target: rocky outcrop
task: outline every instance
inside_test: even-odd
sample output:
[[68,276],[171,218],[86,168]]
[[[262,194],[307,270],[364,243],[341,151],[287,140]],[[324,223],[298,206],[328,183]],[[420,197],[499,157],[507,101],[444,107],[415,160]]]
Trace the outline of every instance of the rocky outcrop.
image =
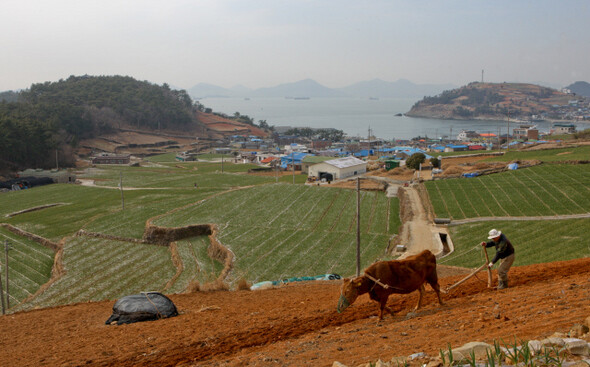
[[[380,361],[358,365],[360,367],[379,366],[383,367],[406,366],[415,366],[438,367],[454,365],[476,365],[481,366],[496,365],[500,366],[511,365],[544,366],[590,366],[590,316],[582,323],[574,324],[568,333],[556,333],[551,337],[540,340],[521,341],[520,343],[501,343],[496,341],[493,345],[482,342],[470,342],[460,347],[452,349],[448,347],[442,347],[438,356],[429,356],[421,352],[405,357],[395,357],[388,361]],[[343,363],[337,361],[331,366],[336,367],[347,367]]]

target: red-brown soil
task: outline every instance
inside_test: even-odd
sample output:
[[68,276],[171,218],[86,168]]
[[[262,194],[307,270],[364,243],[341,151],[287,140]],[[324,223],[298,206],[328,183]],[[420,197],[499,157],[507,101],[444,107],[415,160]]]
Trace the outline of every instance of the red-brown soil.
[[[113,301],[78,304],[0,316],[0,365],[5,366],[242,366],[246,365],[281,366],[330,366],[336,360],[350,366],[422,352],[434,357],[450,343],[454,348],[470,341],[490,342],[501,339],[508,343],[525,339],[542,338],[557,332],[567,332],[573,324],[582,322],[590,313],[590,258],[570,261],[512,268],[510,275],[511,288],[499,291],[486,289],[485,273],[471,279],[442,297],[445,305],[439,306],[432,291],[428,286],[424,307],[416,313],[410,312],[417,301],[417,294],[390,296],[389,305],[397,314],[393,317],[388,315],[382,323],[377,323],[377,306],[364,295],[340,315],[336,311],[340,282],[314,282],[286,285],[279,288],[261,291],[204,292],[171,296],[181,314],[173,318],[127,325],[108,326],[103,323],[110,315]],[[441,278],[443,288],[458,281],[462,276]],[[494,308],[500,312],[496,319]]]

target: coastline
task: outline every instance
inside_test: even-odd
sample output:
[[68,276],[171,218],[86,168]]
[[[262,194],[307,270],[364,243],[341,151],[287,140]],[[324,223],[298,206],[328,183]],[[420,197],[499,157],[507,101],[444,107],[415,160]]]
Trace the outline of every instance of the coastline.
[[532,121],[533,120],[510,119],[506,119],[506,117],[498,116],[480,116],[465,118],[458,116],[453,116],[451,117],[444,115],[418,114],[409,112],[403,115],[412,118],[419,118],[437,120],[460,121],[470,121],[475,120],[479,121],[502,122],[506,122],[528,124],[532,124],[542,122],[542,123],[563,124],[590,124],[590,120],[574,120],[552,119],[547,119]]

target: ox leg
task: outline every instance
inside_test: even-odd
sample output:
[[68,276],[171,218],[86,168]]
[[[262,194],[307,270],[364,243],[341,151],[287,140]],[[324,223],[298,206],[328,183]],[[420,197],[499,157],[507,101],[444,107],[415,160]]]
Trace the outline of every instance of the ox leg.
[[384,297],[379,301],[380,305],[380,312],[379,321],[383,320],[383,316],[384,310],[388,312],[393,316],[394,316],[394,312],[388,307],[386,305],[388,297]]
[[438,283],[438,279],[435,271],[431,277],[427,279],[427,281],[436,293],[440,305],[443,305],[443,302],[441,298],[440,291],[440,287]]
[[424,284],[422,284],[419,289],[419,299],[417,304],[414,310],[416,311],[417,310],[421,308],[422,301],[425,290]]

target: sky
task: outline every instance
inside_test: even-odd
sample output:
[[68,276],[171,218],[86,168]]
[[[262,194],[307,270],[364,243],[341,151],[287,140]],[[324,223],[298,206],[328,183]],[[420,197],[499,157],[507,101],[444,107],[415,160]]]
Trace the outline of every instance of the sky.
[[485,82],[531,82],[565,86],[577,81],[590,81],[590,1],[586,0],[445,0],[292,0],[98,0],[0,0],[0,91],[28,88],[31,84],[64,79],[71,75],[124,75],[158,84],[167,83],[176,88],[188,89],[201,82],[229,88],[239,85],[254,89],[298,81],[310,78],[328,87],[337,88],[376,78],[388,81],[406,79],[418,84],[448,84],[461,85],[481,80],[483,69]]

